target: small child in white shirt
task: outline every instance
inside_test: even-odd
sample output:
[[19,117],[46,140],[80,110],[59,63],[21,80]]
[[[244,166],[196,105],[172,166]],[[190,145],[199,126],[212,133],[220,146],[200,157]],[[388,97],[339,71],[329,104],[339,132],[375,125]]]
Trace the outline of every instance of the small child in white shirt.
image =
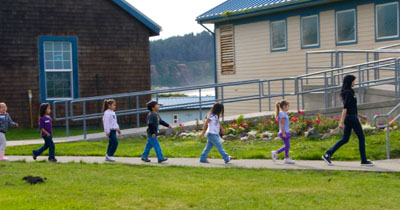
[[105,159],[105,161],[114,162],[115,162],[114,153],[116,152],[118,145],[117,132],[120,136],[121,132],[117,121],[116,115],[114,111],[116,110],[116,101],[113,99],[106,99],[105,101],[104,99],[103,113],[104,111],[103,120],[104,130],[106,134],[109,138],[109,142],[107,151]]

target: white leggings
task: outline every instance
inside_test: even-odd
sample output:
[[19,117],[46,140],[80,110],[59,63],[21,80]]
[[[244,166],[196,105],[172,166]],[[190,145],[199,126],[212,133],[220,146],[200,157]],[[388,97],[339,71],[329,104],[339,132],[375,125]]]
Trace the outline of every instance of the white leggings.
[[6,147],[6,141],[5,134],[1,132],[0,133],[0,151],[4,151]]

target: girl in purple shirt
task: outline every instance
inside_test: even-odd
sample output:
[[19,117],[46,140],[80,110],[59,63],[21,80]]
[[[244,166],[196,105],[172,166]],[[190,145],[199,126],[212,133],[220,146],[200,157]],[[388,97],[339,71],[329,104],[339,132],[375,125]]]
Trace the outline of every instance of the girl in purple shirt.
[[44,151],[49,148],[49,156],[48,160],[51,162],[57,162],[57,160],[55,157],[55,148],[54,143],[52,139],[52,120],[50,116],[51,110],[50,104],[48,103],[43,103],[40,105],[40,109],[39,111],[40,115],[39,124],[39,128],[41,132],[41,135],[45,142],[45,143],[41,148],[32,151],[32,155],[34,160]]

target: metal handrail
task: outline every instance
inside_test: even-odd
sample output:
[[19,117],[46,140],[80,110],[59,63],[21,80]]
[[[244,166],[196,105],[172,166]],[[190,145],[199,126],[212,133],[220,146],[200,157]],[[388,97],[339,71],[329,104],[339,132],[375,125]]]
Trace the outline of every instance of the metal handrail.
[[[378,128],[386,128],[387,132],[386,140],[387,148],[387,159],[390,159],[390,126],[392,126],[396,120],[400,119],[400,114],[393,118],[392,121],[389,120],[391,115],[400,108],[400,102],[399,104],[386,114],[374,115],[373,121],[375,126]],[[377,124],[377,120],[380,118],[385,118],[387,119],[387,123],[385,124]]]
[[[259,100],[259,111],[262,112],[262,99],[268,99],[268,106],[271,111],[271,98],[297,96],[297,108],[300,109],[300,97],[302,98],[301,103],[304,110],[304,94],[317,93],[323,91],[325,94],[325,108],[329,107],[328,95],[336,92],[340,87],[340,78],[347,74],[358,73],[360,79],[357,85],[359,89],[360,100],[363,101],[361,97],[364,88],[385,84],[396,84],[396,97],[399,98],[398,90],[399,84],[399,58],[388,58],[386,59],[371,61],[359,64],[333,68],[326,70],[305,74],[295,77],[291,77],[268,79],[260,80],[260,79],[232,82],[202,85],[156,90],[108,95],[81,98],[70,100],[61,100],[53,102],[53,116],[55,120],[66,120],[67,136],[69,135],[68,120],[77,121],[83,121],[84,133],[84,138],[86,138],[86,121],[92,119],[98,119],[102,118],[103,113],[86,113],[86,102],[102,100],[109,98],[136,97],[136,108],[115,111],[118,116],[131,115],[137,115],[137,126],[139,126],[139,114],[146,113],[147,109],[139,106],[139,97],[147,95],[156,95],[156,100],[158,100],[158,94],[191,90],[199,90],[199,101],[174,105],[163,106],[162,110],[167,110],[176,108],[199,107],[199,119],[202,119],[202,106],[210,105],[216,102],[227,103],[233,103],[243,101]],[[232,86],[249,85],[249,84],[258,85],[258,94],[250,94],[242,96],[224,97],[224,88]],[[210,88],[221,89],[220,93],[220,97],[213,100],[201,101],[201,90]],[[369,70],[376,70],[385,71],[395,71],[395,77],[381,79],[375,76],[372,80],[369,77]],[[310,90],[304,90],[304,80],[308,80],[323,79],[324,88],[318,88]],[[310,54],[317,53],[348,52],[395,52],[392,50],[330,50],[326,51],[322,51],[306,52]],[[65,104],[65,117],[57,117],[56,104]],[[271,93],[271,83],[282,83],[282,93]],[[82,103],[82,114],[74,115],[73,105],[78,103]],[[294,91],[288,91],[285,87],[288,83],[293,85]],[[368,79],[365,81],[362,76],[366,73]],[[336,106],[336,97],[334,97],[334,106]]]

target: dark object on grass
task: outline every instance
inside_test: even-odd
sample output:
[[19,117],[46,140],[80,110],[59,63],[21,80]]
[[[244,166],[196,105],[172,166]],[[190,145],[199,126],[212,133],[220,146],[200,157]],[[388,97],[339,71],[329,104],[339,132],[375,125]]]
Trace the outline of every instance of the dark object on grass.
[[24,180],[31,184],[31,185],[40,183],[44,183],[47,178],[44,178],[44,179],[38,176],[29,176],[31,175],[23,177],[23,181]]

